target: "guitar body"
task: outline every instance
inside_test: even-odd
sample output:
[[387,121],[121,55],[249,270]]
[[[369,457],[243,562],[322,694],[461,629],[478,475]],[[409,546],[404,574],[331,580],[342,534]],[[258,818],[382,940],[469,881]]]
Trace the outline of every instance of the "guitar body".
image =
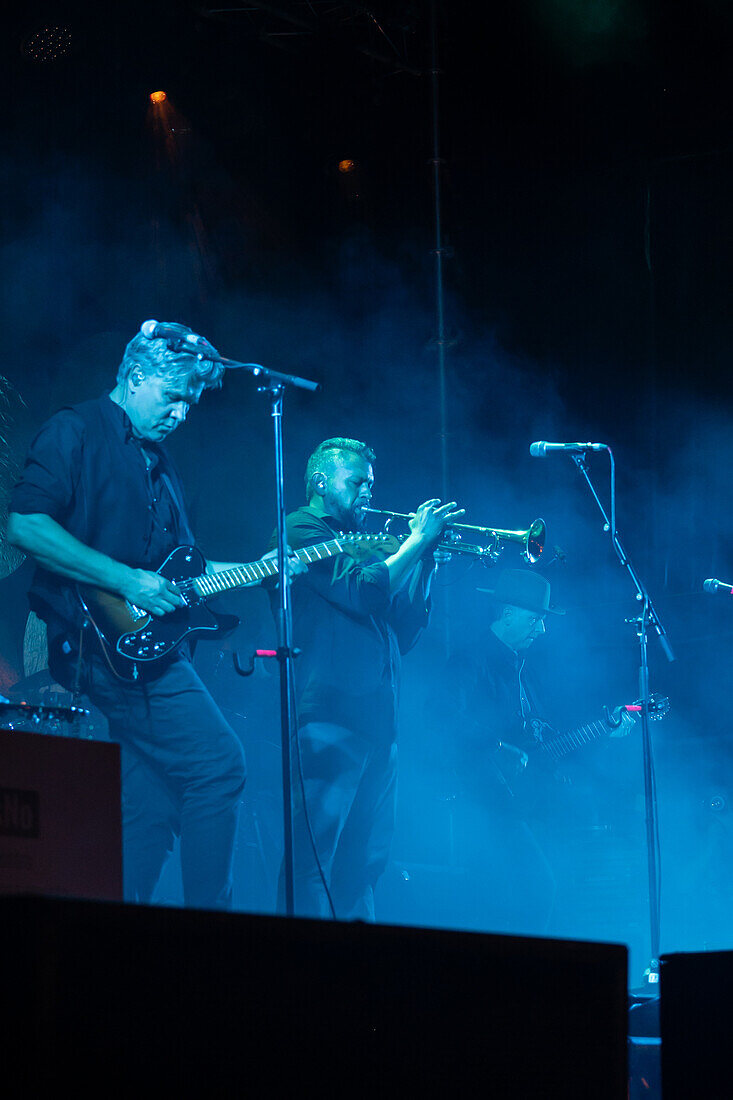
[[[525,816],[534,812],[540,816],[546,808],[548,792],[563,781],[558,772],[556,764],[542,749],[540,743],[531,739],[531,728],[526,731],[527,735],[519,745],[502,741],[496,744],[492,757],[494,768],[504,790],[511,798],[514,810]],[[542,722],[532,723],[543,726],[547,735],[556,732]]]
[[[95,632],[107,663],[118,677],[133,682],[150,675],[155,665],[159,674],[165,658],[170,656],[183,641],[221,633],[218,618],[195,593],[191,586],[184,586],[186,605],[161,617],[152,616],[117,596],[101,589],[79,586],[79,596],[83,608]],[[156,572],[177,585],[204,575],[206,563],[198,548],[183,545],[175,549]]]

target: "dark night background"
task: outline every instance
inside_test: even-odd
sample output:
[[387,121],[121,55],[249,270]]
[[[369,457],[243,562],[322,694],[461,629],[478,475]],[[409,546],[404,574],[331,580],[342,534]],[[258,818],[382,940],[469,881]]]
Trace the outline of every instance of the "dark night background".
[[[287,394],[285,420],[288,506],[300,503],[304,460],[318,440],[338,433],[368,440],[377,452],[375,505],[403,511],[444,490],[468,509],[468,521],[516,531],[541,514],[565,561],[542,564],[567,614],[530,657],[545,687],[548,718],[567,728],[637,694],[638,645],[628,619],[636,610],[632,584],[613,554],[591,495],[568,457],[529,458],[532,439],[597,439],[612,445],[617,464],[619,533],[661,614],[677,659],[670,665],[650,638],[651,688],[671,699],[671,713],[654,731],[662,835],[663,949],[728,946],[731,754],[727,694],[733,633],[727,601],[702,594],[705,577],[733,578],[729,478],[731,402],[729,396],[732,159],[730,73],[733,9],[725,0],[665,4],[632,0],[519,0],[512,4],[438,3],[437,46],[446,336],[446,467],[442,463],[435,290],[431,27],[429,3],[342,3],[94,5],[27,2],[7,17],[2,42],[2,326],[9,464],[18,463],[37,425],[57,408],[109,388],[125,344],[146,317],[183,321],[206,335],[223,354],[316,378],[320,395]],[[384,919],[437,920],[440,874],[451,865],[446,777],[450,730],[435,727],[436,699],[450,700],[444,656],[479,645],[486,626],[477,589],[491,580],[481,567],[459,557],[439,573],[434,626],[404,668],[401,823],[383,893]],[[261,553],[275,521],[269,405],[243,373],[207,397],[172,445],[186,482],[201,543],[213,557],[250,560]],[[641,754],[637,735],[588,753],[578,767],[578,783],[597,792],[594,839],[581,849],[562,933],[629,941],[638,978],[647,950]],[[278,717],[274,679],[265,670],[243,682],[230,673],[230,654],[200,648],[201,671],[245,738],[252,782],[240,849],[242,908],[264,906],[276,862]],[[236,601],[244,622],[233,642],[244,654],[273,635],[262,593],[243,593]],[[37,59],[37,32],[52,26],[71,36],[64,56]],[[605,876],[595,895],[582,875],[598,845]],[[594,482],[607,500],[608,460],[600,454],[589,461]],[[153,109],[147,96],[158,88],[169,95],[165,109]],[[503,562],[518,565],[517,547],[508,546]]]

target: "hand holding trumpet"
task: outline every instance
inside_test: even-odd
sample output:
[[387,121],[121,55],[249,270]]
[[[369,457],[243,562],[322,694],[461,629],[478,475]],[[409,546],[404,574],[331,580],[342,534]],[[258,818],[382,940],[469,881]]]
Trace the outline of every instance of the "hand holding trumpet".
[[446,526],[453,521],[465,514],[465,509],[456,509],[456,501],[441,505],[439,498],[433,498],[421,504],[415,512],[409,514],[409,524],[411,535],[422,542],[425,549],[433,549],[440,540]]
[[422,503],[414,513],[410,513],[407,517],[410,529],[410,535],[402,544],[397,552],[386,559],[390,582],[390,589],[393,594],[399,590],[416,567],[421,565],[421,559],[437,546],[445,528],[454,518],[465,514],[463,509],[456,510],[456,501],[442,505],[438,498],[433,498]]

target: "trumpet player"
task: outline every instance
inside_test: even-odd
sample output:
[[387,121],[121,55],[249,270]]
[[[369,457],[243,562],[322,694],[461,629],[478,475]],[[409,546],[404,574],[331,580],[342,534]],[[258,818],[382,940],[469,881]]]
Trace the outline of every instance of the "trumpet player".
[[[430,585],[435,566],[433,553],[447,524],[464,513],[454,503],[431,499],[421,504],[411,517],[409,537],[389,555],[367,547],[365,555],[340,555],[314,561],[292,586],[293,639],[301,652],[295,666],[298,730],[296,765],[302,769],[302,784],[294,783],[294,907],[297,915],[374,921],[374,887],[386,866],[394,827],[397,761],[397,708],[401,656],[412,648],[428,622],[430,610]],[[364,442],[338,437],[322,441],[308,458],[305,474],[306,504],[287,517],[287,541],[294,550],[332,540],[342,531],[360,533],[372,498],[374,453]]]

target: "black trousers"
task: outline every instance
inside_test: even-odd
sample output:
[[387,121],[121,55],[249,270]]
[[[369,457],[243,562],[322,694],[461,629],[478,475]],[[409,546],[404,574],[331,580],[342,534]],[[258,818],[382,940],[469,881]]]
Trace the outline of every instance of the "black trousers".
[[108,720],[110,738],[121,745],[122,771],[123,864],[125,900],[149,903],[175,838],[179,836],[184,900],[187,907],[230,908],[232,896],[232,863],[239,808],[246,778],[243,748],[186,656],[176,658],[154,682],[126,684],[113,675],[100,656],[90,655],[82,661],[81,688]]
[[[298,735],[299,746],[293,748],[294,909],[297,916],[328,918],[331,913],[318,864],[321,868],[338,919],[375,921],[374,889],[387,864],[395,826],[397,747],[395,743],[374,744],[359,734],[342,726],[321,722],[311,722],[299,728]],[[281,871],[279,901],[281,909],[284,898],[284,884]],[[299,775],[299,763],[302,768],[305,808]]]

